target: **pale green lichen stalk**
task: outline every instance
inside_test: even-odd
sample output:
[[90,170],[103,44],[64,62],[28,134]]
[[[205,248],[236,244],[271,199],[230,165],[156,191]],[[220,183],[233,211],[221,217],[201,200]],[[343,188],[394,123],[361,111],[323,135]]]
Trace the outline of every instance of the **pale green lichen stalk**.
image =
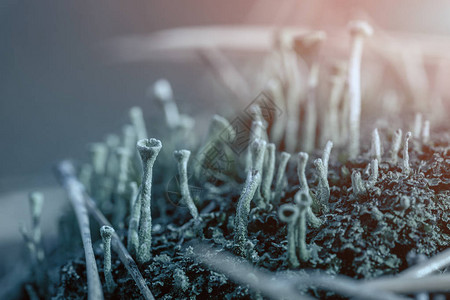
[[[299,152],[297,158],[297,173],[299,180],[299,190],[309,195],[310,192],[305,172],[306,167],[309,156],[306,152]],[[316,216],[312,210],[311,205],[307,209],[306,215],[308,220],[312,227],[317,228],[322,224],[321,220]],[[318,211],[320,207],[318,200],[315,204]],[[331,151],[331,147],[326,147]],[[327,152],[329,157],[329,151],[325,151]],[[329,144],[332,146],[332,143],[326,143]]]
[[114,178],[115,178],[118,172],[119,164],[119,159],[117,154],[115,150],[120,146],[120,138],[118,135],[114,134],[108,134],[105,139],[105,143],[107,147],[108,151],[108,158],[106,163],[105,172],[106,177],[107,177],[112,180]]
[[252,155],[252,170],[256,170],[257,171],[261,174],[263,170],[264,156],[266,149],[266,141],[260,139],[256,139],[251,145]]
[[137,139],[139,140],[146,139],[147,137],[147,132],[142,110],[140,107],[132,107],[129,112],[129,115],[130,119],[135,131]]
[[103,143],[94,143],[89,146],[89,151],[91,155],[91,162],[93,167],[93,171],[96,176],[100,176],[104,174],[106,170],[106,164],[108,156],[108,150],[107,146]]
[[127,150],[133,158],[134,154],[135,156],[136,149],[136,145],[137,139],[136,132],[133,126],[129,124],[122,126],[122,144],[123,148]]
[[130,255],[136,256],[139,248],[139,225],[141,213],[141,199],[139,195],[139,189],[136,182],[130,182],[128,186],[130,197],[130,217],[128,229],[128,235],[127,250],[132,254]]
[[366,187],[363,181],[362,180],[361,173],[358,171],[353,171],[351,178],[352,182],[352,187],[353,193],[357,198],[365,194],[366,192]]
[[112,236],[115,232],[113,228],[109,226],[103,226],[100,228],[100,232],[102,239],[104,250],[104,273],[107,290],[110,294],[114,291],[116,287],[116,283],[115,283],[112,275],[111,260],[111,240]]
[[314,164],[317,170],[318,174],[319,183],[316,192],[316,198],[317,198],[322,210],[327,211],[328,211],[328,202],[330,195],[330,190],[328,182],[326,168],[322,160],[322,159],[319,158],[314,161]]
[[414,123],[413,133],[415,137],[419,137],[421,136],[422,126],[422,114],[420,113],[416,113]]
[[296,243],[297,238],[296,233],[297,232],[296,227],[299,215],[299,211],[298,207],[291,204],[285,204],[279,207],[278,213],[280,220],[288,224],[287,232],[288,252],[288,260],[289,264],[292,268],[296,268],[300,266],[297,256],[296,249],[297,241]]
[[[275,102],[279,104],[284,103],[285,98],[283,92],[284,94],[282,83],[281,85],[280,79],[276,78],[271,78],[267,84],[267,88],[268,92],[271,96]],[[286,119],[284,118],[275,118],[272,125],[270,132],[271,141],[276,145],[280,144],[284,134]]]
[[90,189],[94,198],[98,201],[100,207],[103,208],[107,204],[109,195],[110,185],[108,182],[108,178],[106,175],[106,167],[109,154],[108,148],[106,144],[101,142],[99,143],[94,143],[89,146],[89,150],[91,157],[91,162],[93,169],[92,179]]
[[132,181],[128,183],[127,190],[129,197],[129,207],[130,215],[132,215],[134,207],[139,195],[139,188],[136,182]]
[[329,105],[327,117],[323,117],[323,124],[322,128],[323,132],[321,136],[321,144],[324,144],[326,141],[331,139],[339,145],[341,145],[341,139],[342,133],[339,126],[340,122],[340,114],[339,106],[346,87],[346,63],[338,62],[333,65],[332,69],[331,88],[329,99]]
[[371,173],[367,183],[367,188],[371,188],[374,187],[378,179],[379,172],[379,168],[378,166],[379,164],[377,159],[375,159],[370,163],[370,167]]
[[[264,124],[260,121],[253,121],[252,124],[250,138],[249,145],[251,145],[254,141],[259,140],[263,140]],[[253,168],[252,163],[254,159],[252,156],[252,151],[251,147],[248,147],[248,149],[246,159],[246,168],[245,170],[246,172]]]
[[249,219],[250,207],[251,202],[260,183],[261,179],[261,175],[256,169],[248,171],[246,180],[244,184],[244,188],[238,201],[237,210],[234,223],[235,230],[234,239],[236,246],[236,253],[241,256],[245,255],[245,244],[247,240],[247,228]]
[[[46,293],[48,288],[47,283],[48,278],[47,273],[47,266],[45,262],[45,254],[41,234],[41,221],[42,209],[44,202],[44,196],[38,192],[33,192],[29,194],[28,199],[30,204],[31,214],[31,228],[29,231],[22,222],[20,225],[19,229],[26,244],[31,259],[32,273],[38,289],[41,294]],[[25,287],[32,293],[36,293],[30,284]],[[33,296],[29,293],[30,299]]]
[[177,106],[173,98],[173,93],[172,88],[169,82],[165,79],[159,79],[154,83],[152,88],[152,92],[155,97],[163,107],[164,112],[166,121],[169,128],[175,128],[178,124],[180,117],[179,111]]
[[301,262],[306,262],[309,258],[310,254],[306,246],[306,214],[311,205],[312,200],[309,194],[302,191],[298,191],[294,197],[294,201],[297,206],[299,211],[297,225],[297,250],[298,256]]
[[124,194],[126,190],[126,185],[129,179],[130,168],[130,164],[132,156],[132,154],[129,150],[124,147],[120,147],[116,149],[116,153],[118,158],[118,173],[117,178],[116,193],[120,195]]
[[137,148],[141,158],[143,166],[143,174],[140,192],[141,213],[139,227],[139,247],[137,257],[138,262],[142,264],[148,262],[151,257],[151,243],[152,239],[151,234],[152,227],[151,208],[151,192],[153,168],[154,163],[162,147],[161,141],[153,138],[149,139],[143,139],[138,141]]
[[317,32],[308,33],[299,37],[294,43],[294,48],[300,45],[300,49],[297,49],[298,54],[304,58],[308,68],[308,75],[306,96],[305,119],[303,127],[302,150],[306,152],[311,152],[315,147],[317,120],[317,89],[319,81],[320,60],[319,57],[320,48],[326,38],[325,32],[321,31],[315,31]]
[[403,149],[403,154],[402,169],[403,175],[407,176],[410,174],[411,168],[410,170],[409,159],[409,151],[408,153],[409,145],[409,139],[411,138],[412,134],[411,132],[407,132],[405,135]]
[[169,129],[171,129],[174,137],[178,137],[182,139],[186,137],[185,135],[188,131],[192,129],[195,123],[195,120],[189,116],[184,114],[180,114],[176,103],[174,99],[173,92],[171,85],[169,81],[165,79],[158,79],[153,85],[150,89],[148,94],[153,95],[162,107],[165,115],[166,123]]
[[349,121],[349,136],[348,147],[349,157],[352,159],[356,158],[360,150],[360,126],[361,104],[361,77],[360,73],[361,69],[361,61],[364,38],[373,34],[373,29],[369,24],[363,21],[354,21],[349,24],[349,28],[352,39],[352,47],[349,64],[348,74],[348,87],[350,104]]
[[274,203],[278,203],[282,195],[284,186],[285,174],[287,164],[291,156],[292,155],[286,152],[282,152],[280,155],[279,163],[275,179],[275,191],[273,199]]
[[378,160],[378,162],[381,162],[381,146],[379,134],[377,128],[375,128],[372,133],[371,152],[372,159],[373,158]]
[[325,170],[324,170],[327,175],[328,173],[329,160],[331,153],[331,151],[333,147],[333,142],[331,141],[327,141],[327,142],[322,155],[322,160]]
[[252,163],[251,161],[252,171],[257,171],[260,175],[259,181],[258,183],[258,187],[255,193],[255,201],[258,207],[263,209],[265,208],[265,204],[260,192],[261,188],[262,180],[262,175],[264,166],[264,162],[266,147],[267,144],[265,140],[259,139],[255,139],[250,146]]
[[42,243],[40,222],[44,200],[43,194],[36,192],[29,193],[29,201],[31,212],[31,230],[28,230],[23,223],[19,228],[28,249],[30,255],[32,266],[33,275],[36,281],[39,285],[39,288],[43,293],[46,289],[46,281],[47,279],[45,266],[44,262],[45,258],[45,252]]
[[32,192],[34,193],[30,193],[29,198],[31,210],[32,222],[32,227],[31,236],[36,249],[36,257],[38,262],[42,262],[45,257],[44,251],[42,246],[41,233],[41,227],[40,223],[44,201],[44,197],[42,193],[36,192]]
[[266,146],[263,177],[261,187],[261,193],[265,203],[266,207],[269,206],[270,202],[272,198],[271,191],[271,187],[275,172],[275,160],[276,146],[272,143],[268,143]]
[[214,115],[211,122],[206,140],[203,147],[199,150],[196,159],[197,163],[195,167],[195,174],[197,178],[202,178],[202,171],[204,167],[208,167],[209,162],[208,159],[210,153],[216,151],[216,148],[221,148],[221,144],[225,141],[226,142],[231,142],[235,139],[236,135],[233,128],[228,120],[218,115]]
[[[132,192],[131,195],[131,202],[131,211],[129,224],[128,231],[128,237],[127,248],[131,255],[136,256],[138,252],[139,246],[139,225],[141,213],[141,197],[139,196],[139,192]],[[133,187],[130,183],[130,189],[136,189],[136,186],[135,182]]]
[[398,159],[398,153],[400,149],[401,145],[402,134],[402,130],[401,129],[397,129],[394,134],[392,138],[391,147],[389,152],[390,156],[390,160],[391,164],[396,164]]
[[190,194],[188,182],[187,171],[187,165],[191,152],[188,150],[179,150],[174,152],[174,156],[177,161],[178,165],[178,170],[180,178],[179,184],[182,197],[182,201],[188,208],[190,213],[194,219],[198,219],[199,217],[198,211]]
[[430,121],[428,120],[427,119],[424,123],[423,129],[422,132],[422,141],[425,145],[426,144],[429,142],[430,136]]
[[127,184],[129,180],[130,166],[132,155],[126,148],[122,147],[117,147],[115,151],[118,162],[117,171],[116,170],[117,175],[111,178],[116,177],[114,192],[114,207],[115,213],[113,223],[118,228],[123,228],[126,215],[128,211],[128,202],[126,198]]
[[309,156],[306,152],[299,152],[297,158],[297,173],[299,180],[299,189],[305,191],[305,192],[309,192],[308,182],[307,181],[305,172],[306,168],[306,166]]

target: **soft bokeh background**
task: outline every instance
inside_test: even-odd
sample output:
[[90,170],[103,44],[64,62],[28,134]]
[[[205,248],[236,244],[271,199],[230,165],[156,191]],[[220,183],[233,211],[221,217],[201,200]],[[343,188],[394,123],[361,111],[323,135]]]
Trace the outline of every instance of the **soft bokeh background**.
[[[164,1],[109,1],[1,0],[0,6],[0,229],[0,276],[13,265],[24,249],[18,230],[18,221],[29,221],[26,193],[35,189],[42,190],[47,197],[44,213],[44,239],[55,232],[54,217],[66,201],[52,176],[51,168],[54,163],[63,158],[85,159],[86,143],[102,139],[107,133],[118,130],[125,121],[127,109],[135,104],[143,107],[148,120],[156,120],[159,111],[145,96],[145,90],[151,82],[162,76],[172,81],[181,110],[200,119],[228,104],[227,95],[198,62],[180,62],[159,61],[119,64],[108,59],[99,44],[117,36],[151,33],[158,30],[183,26],[229,25],[233,24],[254,25],[295,25],[328,30],[342,28],[354,16],[363,13],[377,25],[386,30],[415,32],[450,36],[450,2],[442,0],[430,2],[417,0],[347,1],[312,0],[298,1],[283,12],[279,4],[293,1],[255,0],[212,1],[208,0]],[[150,122],[149,126],[157,126],[158,122]]]

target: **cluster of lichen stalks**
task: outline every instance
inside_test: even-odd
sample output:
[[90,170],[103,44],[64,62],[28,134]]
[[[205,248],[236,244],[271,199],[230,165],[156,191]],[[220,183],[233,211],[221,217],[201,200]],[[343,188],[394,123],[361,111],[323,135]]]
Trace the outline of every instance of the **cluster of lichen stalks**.
[[[350,25],[352,49],[348,66],[336,68],[329,104],[322,117],[323,122],[318,122],[317,89],[319,74],[318,49],[324,38],[323,33],[314,33],[295,37],[289,49],[278,45],[275,51],[275,61],[281,65],[273,71],[266,92],[270,97],[273,110],[283,107],[286,113],[268,121],[264,109],[256,103],[249,108],[249,130],[244,138],[247,146],[240,156],[232,150],[242,135],[228,120],[217,115],[213,117],[208,134],[201,147],[197,147],[196,138],[191,132],[195,123],[191,117],[179,113],[169,82],[160,79],[153,85],[152,94],[162,105],[170,135],[164,139],[148,138],[147,129],[141,109],[136,107],[130,110],[130,124],[124,127],[122,137],[110,134],[105,143],[91,144],[92,161],[79,169],[77,182],[95,201],[95,206],[109,218],[119,235],[109,226],[102,226],[100,230],[104,249],[104,274],[107,293],[113,293],[117,286],[112,276],[111,249],[111,237],[126,241],[128,253],[143,267],[152,264],[152,207],[157,207],[160,224],[171,219],[167,214],[167,200],[162,197],[166,183],[177,173],[181,198],[179,211],[186,207],[193,218],[178,229],[184,233],[183,239],[205,239],[205,219],[211,220],[211,212],[217,206],[230,205],[235,203],[223,195],[239,195],[235,207],[223,209],[236,212],[225,217],[233,238],[221,245],[238,255],[253,262],[257,245],[249,237],[249,222],[277,213],[278,220],[287,223],[286,248],[288,266],[293,269],[312,266],[308,261],[315,250],[307,242],[307,235],[327,226],[333,206],[328,203],[333,187],[329,182],[329,162],[334,142],[342,152],[335,156],[342,160],[341,176],[351,178],[350,197],[354,202],[383,191],[378,186],[380,174],[379,165],[384,164],[389,169],[399,170],[394,177],[408,178],[413,172],[409,162],[409,142],[413,135],[409,132],[403,134],[400,128],[393,133],[386,155],[377,128],[373,129],[369,153],[360,154],[360,117],[361,111],[360,68],[363,38],[371,33],[371,28],[365,22],[355,22]],[[415,145],[420,148],[430,140],[430,121],[423,122],[419,113],[413,131]],[[102,287],[91,287],[100,284],[98,277],[94,259],[92,271],[88,271],[89,299],[103,298]],[[31,235],[24,234],[30,249],[38,263],[42,258],[38,230]],[[297,62],[301,58],[309,69],[306,91],[295,84],[301,80]],[[92,252],[88,222],[87,226],[79,225],[83,235],[86,257],[87,267],[89,246]],[[315,155],[317,145],[325,145],[321,157],[314,160],[312,169],[308,165],[309,155]],[[288,176],[291,154],[295,152],[297,179]],[[177,268],[175,276],[186,291],[186,277],[183,270]],[[405,211],[412,205],[410,197],[400,195],[401,210]],[[199,186],[208,193],[200,195],[192,195],[192,185]],[[362,173],[360,166],[351,171],[347,166],[360,164],[368,159]],[[217,153],[228,162],[226,166],[217,161]],[[197,149],[194,159],[190,159],[191,151],[183,148]],[[304,118],[303,125],[298,121],[302,107]],[[82,210],[77,216],[79,224],[84,215]],[[74,188],[68,197],[78,197]],[[318,142],[315,135],[319,128],[321,134]],[[207,205],[205,198],[215,199]],[[37,215],[39,205],[33,204]],[[307,173],[313,177],[308,183]],[[33,228],[39,228],[36,220]],[[347,101],[340,104],[342,97]],[[173,172],[176,164],[178,172]],[[33,220],[38,218],[33,212]]]

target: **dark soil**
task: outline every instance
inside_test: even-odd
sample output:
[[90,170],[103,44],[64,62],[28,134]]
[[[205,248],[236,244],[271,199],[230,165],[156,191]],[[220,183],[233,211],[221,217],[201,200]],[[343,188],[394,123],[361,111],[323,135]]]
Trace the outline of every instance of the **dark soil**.
[[[396,274],[414,263],[422,254],[429,257],[447,248],[450,240],[450,178],[449,135],[434,133],[432,142],[422,146],[414,139],[410,152],[411,175],[405,176],[398,166],[384,162],[380,164],[378,183],[365,195],[355,198],[351,188],[350,170],[364,170],[369,161],[368,156],[362,155],[356,160],[342,164],[335,158],[330,159],[329,176],[331,191],[328,213],[318,215],[323,222],[320,228],[308,228],[307,243],[311,252],[311,259],[300,269],[321,269],[330,274],[341,274],[356,278],[370,278],[388,274]],[[197,204],[203,220],[200,224],[193,222],[186,207],[176,206],[173,197],[168,199],[164,182],[154,184],[153,223],[153,258],[151,263],[139,267],[156,299],[207,299],[212,297],[219,299],[253,299],[258,296],[255,292],[230,280],[226,276],[210,270],[185,253],[190,251],[189,242],[201,241],[225,250],[233,251],[233,218],[236,212],[236,205],[241,191],[239,187],[220,194],[209,192],[206,182],[201,185],[204,189]],[[269,211],[255,211],[251,214],[248,229],[250,245],[247,258],[256,266],[273,271],[288,270],[287,255],[286,224],[280,222],[276,209]],[[56,268],[60,278],[54,286],[55,299],[83,299],[87,297],[86,278],[82,246],[75,240],[76,246],[71,247],[71,257]],[[139,291],[117,256],[113,253],[113,274],[118,286],[113,294],[104,294],[109,299],[139,299]],[[288,179],[291,189],[287,191],[280,203],[291,203],[298,183],[295,172],[295,163],[291,160]],[[100,240],[94,236],[97,261],[100,274],[103,275],[103,257]],[[313,167],[308,167],[307,172],[310,188],[314,191],[316,176]],[[310,290],[315,296],[332,297],[336,295]],[[118,230],[126,245],[126,230]],[[164,216],[158,206],[163,200],[165,205]],[[156,169],[155,182],[162,178]],[[93,223],[93,233],[98,232],[98,225]],[[72,220],[70,214],[61,222]],[[242,185],[242,179],[236,179],[238,185]],[[223,182],[215,181],[216,185],[223,186]]]

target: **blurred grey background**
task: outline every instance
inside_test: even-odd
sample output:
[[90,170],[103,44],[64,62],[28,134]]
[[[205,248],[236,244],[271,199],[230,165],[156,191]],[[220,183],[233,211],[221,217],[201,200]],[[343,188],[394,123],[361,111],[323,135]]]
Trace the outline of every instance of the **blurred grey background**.
[[[207,103],[214,109],[219,96],[199,80],[206,74],[198,64],[160,62],[125,64],[112,64],[99,49],[100,43],[119,36],[150,33],[158,30],[183,26],[244,24],[265,25],[276,22],[315,28],[337,28],[345,26],[352,14],[364,12],[384,29],[428,33],[450,34],[450,23],[446,14],[450,9],[450,1],[425,2],[416,0],[398,1],[295,1],[294,9],[283,16],[284,20],[277,20],[276,12],[282,2],[266,0],[259,1],[251,0],[212,1],[208,0],[166,1],[71,1],[43,0],[39,1],[1,0],[0,5],[0,166],[0,192],[54,183],[51,174],[52,163],[66,157],[83,158],[86,143],[101,139],[106,133],[116,130],[126,119],[126,110],[133,105],[141,105],[149,115],[153,112],[150,101],[144,97],[146,87],[157,78],[166,77],[172,82],[179,101]],[[196,113],[196,109],[187,104],[188,113]]]
[[[159,61],[120,64],[109,61],[98,45],[114,37],[138,34],[147,34],[158,30],[183,26],[232,25],[271,25],[275,23],[322,29],[344,27],[353,15],[363,12],[382,28],[388,30],[450,35],[450,2],[442,0],[430,2],[415,0],[392,1],[330,0],[296,1],[287,14],[276,14],[282,1],[264,0],[236,0],[222,1],[200,0],[172,1],[139,1],[27,0],[0,0],[0,229],[0,252],[3,258],[18,257],[22,248],[17,224],[20,220],[29,221],[26,193],[35,189],[43,190],[48,199],[44,213],[44,234],[54,232],[54,214],[66,203],[52,176],[51,165],[64,158],[85,159],[86,143],[103,139],[108,132],[118,131],[127,118],[127,109],[135,104],[141,106],[149,120],[157,117],[159,111],[145,96],[145,90],[152,81],[164,76],[172,82],[178,101],[183,111],[201,119],[218,108],[220,102],[226,103],[226,92],[219,90],[199,63]],[[0,264],[0,276],[6,269],[11,261]]]
[[[126,64],[115,64],[107,60],[99,50],[99,44],[114,37],[150,33],[158,30],[183,26],[244,24],[265,25],[276,22],[315,28],[338,28],[344,26],[353,13],[364,12],[384,29],[391,30],[446,34],[450,34],[450,22],[445,14],[450,8],[449,1],[433,1],[433,5],[418,0],[398,1],[295,1],[294,10],[285,15],[283,20],[277,20],[276,12],[281,2],[266,0],[261,1],[249,0],[216,1],[200,0],[176,1],[50,1],[1,0],[0,5],[0,124],[1,147],[0,192],[52,183],[51,170],[52,163],[66,157],[83,157],[86,143],[100,139],[108,132],[116,130],[126,120],[126,110],[133,105],[141,105],[149,114],[153,112],[150,102],[144,96],[145,88],[158,77],[166,77],[172,81],[179,100],[208,103],[214,108],[215,93],[207,89],[198,79],[205,75],[197,64],[176,64],[165,61],[161,62]],[[198,111],[188,106],[190,112]]]

